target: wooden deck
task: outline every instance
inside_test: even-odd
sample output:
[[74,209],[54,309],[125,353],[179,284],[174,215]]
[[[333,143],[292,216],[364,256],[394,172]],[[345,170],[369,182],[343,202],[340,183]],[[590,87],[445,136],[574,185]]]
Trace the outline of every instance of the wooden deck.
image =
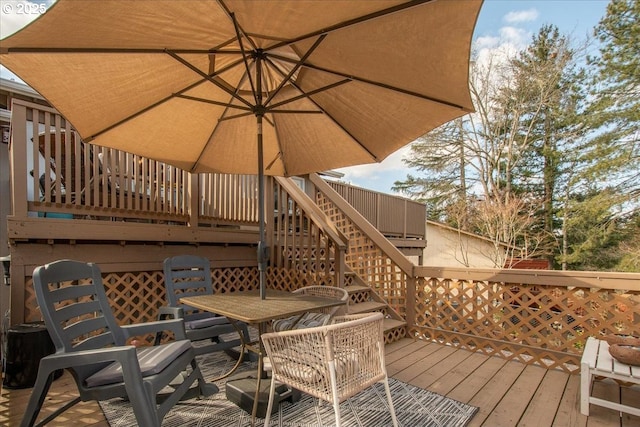
[[[640,417],[632,416],[592,405],[589,418],[579,413],[579,375],[572,375],[556,370],[551,370],[473,353],[446,346],[407,339],[387,345],[386,358],[389,375],[405,382],[442,394],[459,401],[479,407],[479,411],[470,422],[469,426],[542,426],[581,427],[610,426],[623,427],[640,426]],[[49,426],[63,426],[76,425],[109,427],[97,403],[91,402],[77,405],[52,422]],[[0,399],[0,425],[18,426],[31,389],[11,390],[3,389]],[[621,387],[607,380],[594,384],[596,395],[610,399],[615,396],[624,403],[640,405],[640,387]],[[75,393],[74,383],[66,372],[61,378],[55,381],[45,403],[45,407],[66,401]]]

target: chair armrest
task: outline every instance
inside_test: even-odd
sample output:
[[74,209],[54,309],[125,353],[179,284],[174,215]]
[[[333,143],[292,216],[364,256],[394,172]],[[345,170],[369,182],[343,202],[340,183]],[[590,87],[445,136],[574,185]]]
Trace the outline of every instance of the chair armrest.
[[184,310],[180,307],[163,306],[159,308],[158,315],[158,320],[179,319],[184,317]]
[[155,321],[138,324],[125,325],[121,327],[125,335],[125,338],[129,338],[135,336],[149,334],[154,334],[158,332],[167,331],[174,332],[176,340],[187,339],[185,334],[184,323],[183,319],[175,319],[173,320],[165,320]]
[[117,361],[124,365],[124,363],[134,364],[139,368],[136,350],[135,346],[128,345],[124,346],[79,351],[71,353],[56,353],[43,357],[40,362],[40,367],[46,367],[47,371],[51,372],[57,370],[92,364]]

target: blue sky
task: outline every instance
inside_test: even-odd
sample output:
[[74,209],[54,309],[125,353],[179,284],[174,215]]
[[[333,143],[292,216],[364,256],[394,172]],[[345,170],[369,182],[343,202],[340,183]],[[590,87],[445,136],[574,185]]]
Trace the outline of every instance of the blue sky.
[[[563,34],[570,35],[575,41],[582,41],[592,34],[593,29],[605,13],[608,0],[485,0],[476,27],[474,41],[484,49],[498,49],[505,46],[520,49],[528,44],[543,24],[555,24]],[[389,193],[395,181],[405,179],[410,171],[401,161],[408,151],[408,145],[390,156],[380,164],[366,165],[340,169],[344,174],[343,181],[369,189]],[[29,15],[4,12],[17,10],[17,3],[27,3],[23,1],[0,0],[0,37],[4,37],[25,25],[38,14]],[[13,78],[6,69],[0,67],[0,77]],[[35,0],[36,3],[51,4],[51,0]]]

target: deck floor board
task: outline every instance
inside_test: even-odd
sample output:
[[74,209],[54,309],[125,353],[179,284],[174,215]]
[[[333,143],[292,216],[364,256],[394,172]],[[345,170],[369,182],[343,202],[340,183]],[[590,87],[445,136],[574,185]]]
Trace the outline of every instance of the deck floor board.
[[569,426],[582,427],[586,426],[587,418],[580,413],[580,375],[570,375],[564,389],[562,395],[552,426],[555,427],[562,427]]
[[[386,347],[388,373],[393,377],[447,396],[454,399],[481,408],[468,425],[487,427],[503,426],[614,427],[631,427],[640,425],[640,417],[619,413],[613,410],[592,405],[589,418],[579,412],[579,376],[535,366],[528,366],[516,361],[510,361],[437,344],[403,339]],[[75,425],[98,427],[109,427],[97,403],[87,402],[77,405],[48,425],[53,427]],[[0,396],[0,425],[18,426],[32,389],[17,389],[11,390],[4,388]],[[594,393],[600,397],[631,403],[640,402],[640,386],[621,387],[610,379],[594,383]],[[74,383],[66,372],[61,378],[55,381],[44,405],[43,414],[49,413],[52,405],[66,401],[77,395]]]

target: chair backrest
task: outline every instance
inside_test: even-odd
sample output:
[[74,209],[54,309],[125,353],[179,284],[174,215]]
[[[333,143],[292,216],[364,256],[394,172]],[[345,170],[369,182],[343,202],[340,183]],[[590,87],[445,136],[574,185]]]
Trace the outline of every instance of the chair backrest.
[[[91,349],[122,345],[126,344],[126,339],[113,314],[103,284],[100,269],[96,264],[69,260],[60,260],[34,269],[33,279],[36,296],[45,323],[57,352],[69,353]],[[102,368],[103,364],[81,367],[73,369],[81,378],[85,377]]]
[[348,304],[349,294],[345,289],[332,286],[320,286],[316,285],[312,286],[308,286],[300,288],[291,293],[331,298],[346,302],[346,304],[341,306],[331,307],[322,310],[322,312],[331,315],[329,316],[342,315],[348,313]]
[[180,255],[164,259],[163,266],[164,276],[168,302],[170,307],[181,307],[184,311],[184,317],[185,321],[192,321],[211,316],[211,313],[199,311],[190,306],[180,304],[179,299],[183,297],[202,295],[208,295],[213,293],[210,263],[208,259],[204,257],[192,255]]
[[[333,400],[332,391],[335,386],[340,403],[345,400],[386,377],[384,358],[383,313],[365,313],[337,317],[332,324],[326,326],[262,334],[262,340],[271,363],[273,378],[297,389],[330,402]],[[332,379],[332,370],[336,376]]]

